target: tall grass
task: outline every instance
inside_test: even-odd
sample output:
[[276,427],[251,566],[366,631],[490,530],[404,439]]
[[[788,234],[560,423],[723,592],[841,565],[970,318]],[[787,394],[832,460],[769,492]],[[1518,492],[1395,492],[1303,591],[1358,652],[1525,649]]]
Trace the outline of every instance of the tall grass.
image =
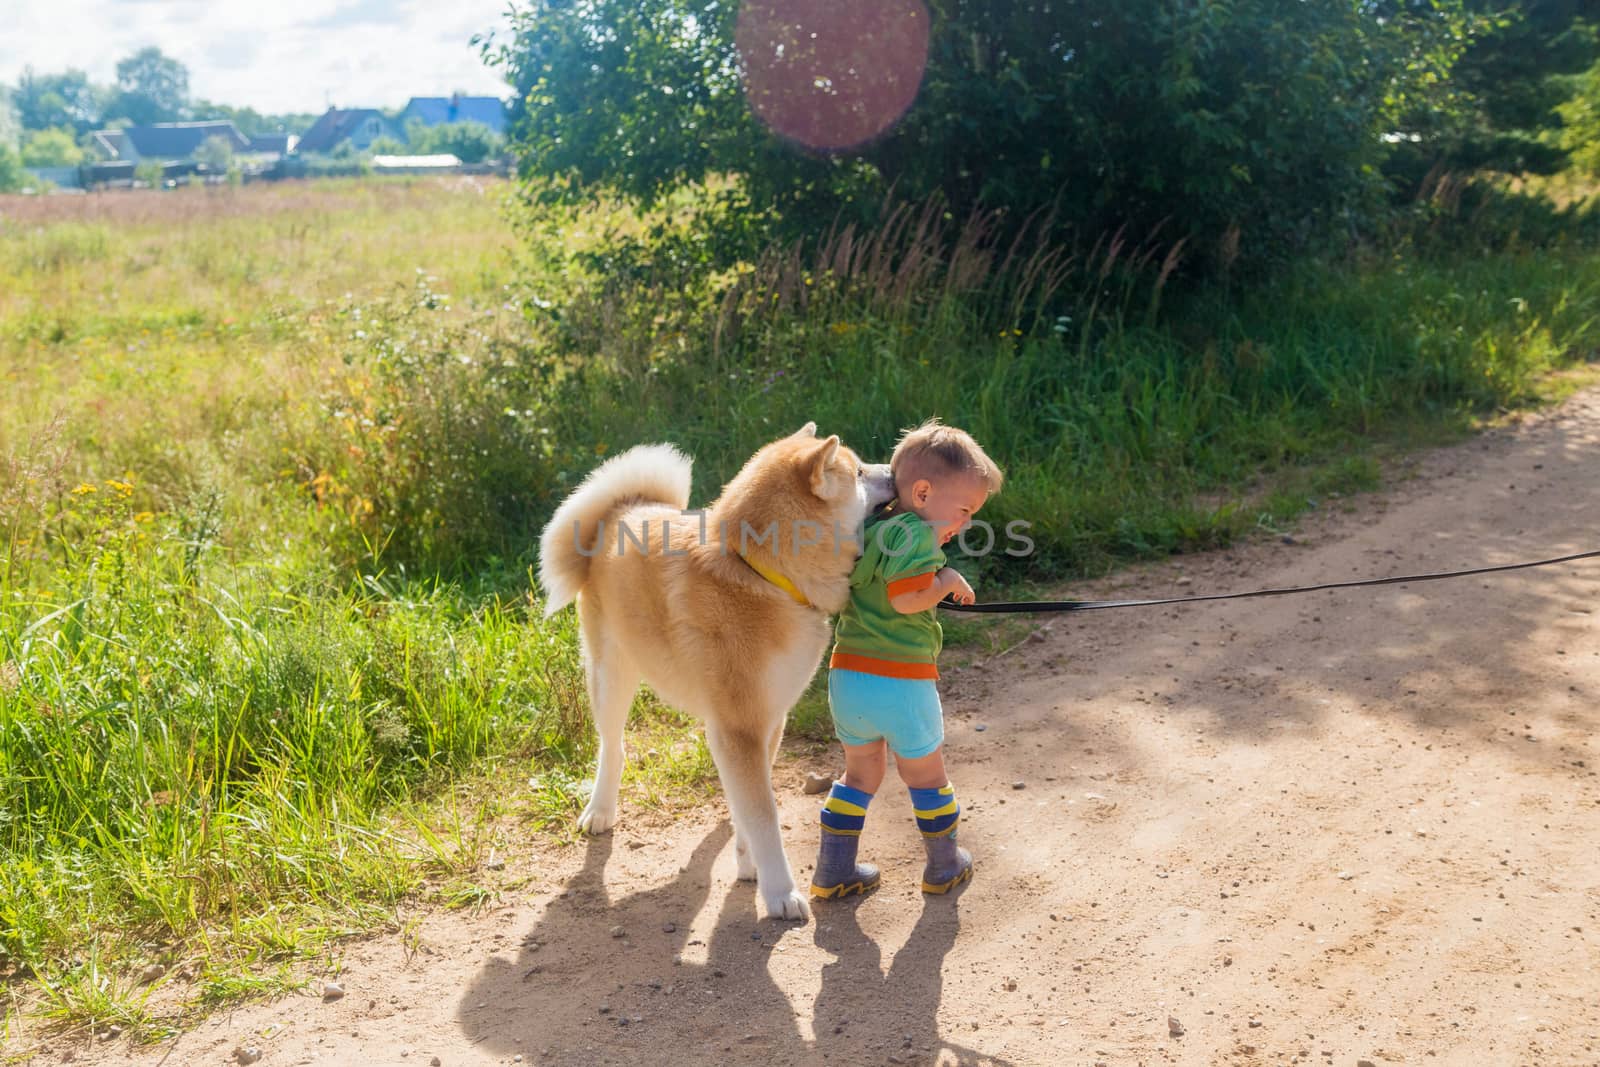
[[[1125,558],[1189,550],[1283,523],[1319,496],[1374,484],[1374,444],[1407,433],[1455,432],[1483,414],[1537,400],[1543,373],[1593,357],[1600,311],[1600,257],[1579,241],[1541,252],[1503,241],[1492,255],[1413,254],[1305,264],[1253,290],[1186,290],[1171,282],[1184,252],[1152,233],[1057,245],[1043,216],[1002,244],[994,218],[949,219],[934,205],[901,205],[878,232],[840,227],[809,243],[772,249],[729,274],[706,274],[690,233],[622,212],[524,216],[514,244],[498,185],[378,182],[0,202],[0,921],[0,965],[66,1023],[169,1026],[138,977],[161,963],[195,1009],[278,987],[293,973],[272,971],[382,920],[408,894],[459,905],[491,892],[472,870],[495,817],[512,810],[529,827],[569,827],[590,747],[570,616],[542,622],[528,575],[541,520],[600,458],[642,441],[672,440],[696,455],[696,499],[707,500],[757,446],[811,418],[873,458],[886,457],[899,430],[935,414],[972,431],[1009,471],[986,518],[1031,522],[1036,554],[969,560],[981,587],[1097,571]],[[687,721],[642,699],[633,726],[651,739],[628,784],[650,803],[700,795],[713,770]],[[655,258],[608,259],[607,236],[659,228]]]

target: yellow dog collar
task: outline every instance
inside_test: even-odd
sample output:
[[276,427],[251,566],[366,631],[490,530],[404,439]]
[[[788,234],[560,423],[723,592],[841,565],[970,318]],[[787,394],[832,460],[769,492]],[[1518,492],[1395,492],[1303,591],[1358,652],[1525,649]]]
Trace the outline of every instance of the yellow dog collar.
[[792,581],[785,576],[759,563],[747,556],[740,554],[741,559],[767,581],[787,593],[794,601],[803,606],[812,607],[811,603]]

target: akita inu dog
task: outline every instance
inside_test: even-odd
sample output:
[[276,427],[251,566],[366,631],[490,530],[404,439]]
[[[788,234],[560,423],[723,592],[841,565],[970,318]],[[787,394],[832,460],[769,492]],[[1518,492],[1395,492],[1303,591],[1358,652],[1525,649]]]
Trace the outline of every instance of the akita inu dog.
[[643,680],[664,700],[701,718],[732,814],[739,878],[756,880],[767,910],[774,918],[805,919],[807,900],[796,886],[782,843],[771,773],[787,715],[814,674],[830,637],[828,618],[846,605],[850,572],[861,550],[860,529],[869,513],[894,497],[888,465],[866,465],[835,436],[819,439],[812,424],[759,450],[704,511],[688,512],[692,461],[670,445],[637,446],[601,464],[561,505],[542,534],[539,573],[549,615],[576,600],[589,697],[600,743],[593,793],[579,821],[588,834],[604,833],[614,825],[624,756],[624,727],[633,696]]

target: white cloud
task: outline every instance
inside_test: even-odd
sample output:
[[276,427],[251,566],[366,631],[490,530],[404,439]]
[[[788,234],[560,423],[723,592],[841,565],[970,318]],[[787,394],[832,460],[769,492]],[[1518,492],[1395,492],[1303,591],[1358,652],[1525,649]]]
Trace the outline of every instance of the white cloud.
[[485,66],[469,41],[473,34],[505,26],[506,0],[259,0],[0,0],[10,24],[0,36],[0,83],[14,84],[26,65],[43,74],[78,67],[102,84],[114,81],[116,61],[151,44],[188,67],[192,97],[269,112],[320,112],[328,105],[400,108],[411,96],[444,96],[457,89],[480,95],[504,95],[507,90],[497,71]]

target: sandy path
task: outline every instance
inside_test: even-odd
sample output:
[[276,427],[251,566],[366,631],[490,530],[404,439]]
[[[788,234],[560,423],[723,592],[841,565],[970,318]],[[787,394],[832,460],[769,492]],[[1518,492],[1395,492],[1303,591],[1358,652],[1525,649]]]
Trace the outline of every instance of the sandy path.
[[[412,944],[390,935],[349,947],[343,1000],[325,1003],[310,995],[224,1013],[159,1049],[76,1043],[77,1062],[222,1064],[238,1043],[258,1043],[272,1064],[554,1064],[1119,1064],[1600,1064],[1600,756],[1592,736],[1600,708],[1600,561],[1535,572],[1182,609],[1059,617],[1045,637],[948,679],[949,751],[978,875],[958,898],[925,901],[915,888],[921,856],[903,791],[886,786],[869,820],[865,849],[885,867],[884,888],[861,903],[821,907],[808,926],[758,921],[752,888],[734,882],[731,840],[718,803],[663,830],[627,813],[615,835],[561,852],[511,858],[502,906],[477,914],[425,913]],[[1343,514],[1314,517],[1294,539],[1161,564],[1071,593],[1159,594],[1322,581],[1510,561],[1600,547],[1600,391],[1589,390],[1553,413],[1422,458],[1415,477]],[[791,859],[808,878],[817,800],[799,793],[799,757],[778,773]],[[59,1062],[69,1043],[59,1038],[38,1063]]]

